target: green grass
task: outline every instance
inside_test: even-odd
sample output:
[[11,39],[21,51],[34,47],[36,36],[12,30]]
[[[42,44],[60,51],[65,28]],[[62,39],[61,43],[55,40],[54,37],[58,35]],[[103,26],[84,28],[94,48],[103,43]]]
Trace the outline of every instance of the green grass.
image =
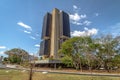
[[27,72],[25,73],[22,72],[17,70],[1,70],[0,68],[0,80],[28,80],[28,76]]
[[[61,74],[52,74],[50,73],[44,74],[37,72],[33,74],[33,80],[120,80],[120,77],[107,77],[93,76],[87,76],[75,75]],[[28,80],[28,74],[30,74],[26,71],[12,70],[4,70],[0,69],[0,80]]]

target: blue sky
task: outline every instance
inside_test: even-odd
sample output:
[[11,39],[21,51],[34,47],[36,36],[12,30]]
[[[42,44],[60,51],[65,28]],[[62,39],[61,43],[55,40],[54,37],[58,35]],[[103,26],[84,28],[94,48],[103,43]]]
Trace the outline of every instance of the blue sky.
[[41,36],[41,32],[42,28],[43,18],[46,12],[50,12],[54,9],[52,8],[57,8],[64,11],[68,13],[70,17],[71,35],[74,36],[79,36],[92,35],[96,36],[100,34],[111,34],[115,36],[120,34],[120,0],[0,0],[0,55],[4,55],[4,51],[14,48],[21,48],[25,50],[31,54],[33,53],[37,53],[39,49],[39,44],[41,40],[40,38]]

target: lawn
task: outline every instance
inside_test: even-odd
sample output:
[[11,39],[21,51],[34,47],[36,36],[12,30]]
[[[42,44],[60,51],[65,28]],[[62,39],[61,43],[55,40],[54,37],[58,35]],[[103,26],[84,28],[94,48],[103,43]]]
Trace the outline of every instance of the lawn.
[[[62,74],[58,74],[44,73],[44,74],[39,72],[35,72],[33,75],[33,80],[120,80],[120,77],[107,77],[93,76],[88,76],[74,75]],[[6,70],[0,69],[0,80],[28,80],[28,74],[30,74],[26,71],[22,70],[23,71],[17,70]]]

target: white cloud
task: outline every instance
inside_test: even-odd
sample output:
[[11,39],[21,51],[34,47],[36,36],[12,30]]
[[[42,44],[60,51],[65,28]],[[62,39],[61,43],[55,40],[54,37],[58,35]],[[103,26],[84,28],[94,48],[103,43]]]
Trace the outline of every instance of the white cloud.
[[73,11],[78,12],[79,12],[80,9],[81,8],[75,5],[73,5]]
[[31,34],[31,32],[26,30],[24,30],[25,33],[30,34]]
[[76,21],[72,21],[71,23],[77,25],[82,25],[82,23]]
[[40,46],[39,44],[37,44],[33,46],[37,47],[41,47]]
[[84,24],[80,22],[81,19],[85,19],[87,17],[86,14],[80,15],[77,13],[73,13],[75,14],[69,14],[72,25],[73,24],[77,25],[81,25]]
[[32,36],[30,36],[31,39],[36,40],[36,38]]
[[89,29],[85,27],[84,30],[85,31],[80,31],[74,30],[76,31],[71,32],[71,34],[73,37],[78,36],[89,36],[96,35],[98,32],[98,30],[94,28],[90,29]]
[[76,21],[80,21],[78,20],[83,19],[87,17],[86,14],[82,15],[77,14],[79,13],[73,13],[75,14],[71,14],[69,15],[71,20]]
[[0,49],[6,49],[6,46],[0,46]]
[[79,20],[80,22],[80,15],[77,13],[72,14],[68,15],[70,16],[71,23],[76,25],[80,25]]
[[89,30],[88,28],[87,33],[88,36],[95,35],[98,33],[98,30],[94,28],[90,29]]
[[18,22],[17,24],[22,27],[28,30],[32,31],[31,25],[30,27],[29,25],[22,23],[24,22]]
[[[69,14],[69,17],[70,17],[70,21],[72,24],[75,24],[75,25],[86,25],[86,26],[89,26],[91,24],[91,21],[85,20],[87,18],[87,15],[86,14],[79,14],[78,12],[79,12],[79,10],[80,8],[75,5],[73,5],[73,10],[74,10],[74,13],[73,14]],[[85,20],[85,21],[84,21]]]
[[79,14],[77,13],[73,13],[75,14],[71,14],[69,15],[71,20],[75,21],[79,21],[81,19]]
[[87,20],[86,19],[83,23],[83,25],[89,26],[92,22]]
[[75,5],[73,5],[74,10],[75,9],[77,9],[79,8]]

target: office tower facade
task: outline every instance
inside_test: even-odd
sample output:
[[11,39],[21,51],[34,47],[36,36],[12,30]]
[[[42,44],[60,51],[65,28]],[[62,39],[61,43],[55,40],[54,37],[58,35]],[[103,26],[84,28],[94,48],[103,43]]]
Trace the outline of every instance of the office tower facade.
[[56,58],[58,57],[57,53],[58,55],[58,51],[60,48],[62,43],[66,40],[70,38],[70,28],[69,19],[69,15],[63,11],[61,11],[55,8],[52,12],[53,13],[47,13],[44,17],[42,32],[42,36],[41,38],[42,40],[40,46],[40,55],[42,56]]

